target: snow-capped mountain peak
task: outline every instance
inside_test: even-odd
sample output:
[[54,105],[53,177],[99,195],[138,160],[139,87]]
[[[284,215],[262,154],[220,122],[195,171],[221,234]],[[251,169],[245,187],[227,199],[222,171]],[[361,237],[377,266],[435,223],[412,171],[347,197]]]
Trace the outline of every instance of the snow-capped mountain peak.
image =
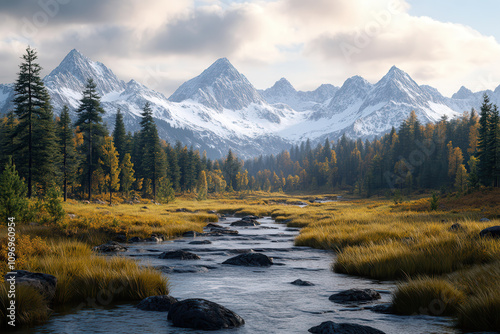
[[294,94],[297,92],[296,90],[290,82],[285,78],[282,78],[276,82],[272,87],[266,90],[266,91],[270,92],[271,91],[276,95],[280,95],[285,96],[290,94]]
[[468,99],[472,97],[474,95],[472,91],[463,86],[461,86],[461,88],[454,94],[452,96],[453,99]]
[[264,103],[263,99],[252,84],[231,64],[227,58],[220,58],[198,76],[184,83],[170,96],[169,100],[173,102],[181,102],[187,100],[192,100],[215,110],[222,111],[224,108],[234,110],[241,110],[253,103],[260,104]]
[[[464,111],[480,107],[484,92],[473,93],[463,87],[451,98],[443,97],[434,87],[420,86],[405,72],[394,66],[374,85],[359,76],[349,77],[340,88],[327,84],[322,85],[313,91],[299,91],[285,78],[278,80],[271,88],[259,91],[225,58],[218,59],[198,76],[186,82],[168,99],[163,95],[132,79],[126,83],[117,78],[104,64],[91,60],[76,50],[72,50],[52,72],[44,78],[56,115],[66,104],[73,110],[78,107],[82,92],[88,78],[95,80],[102,105],[106,113],[103,118],[110,130],[113,126],[115,111],[120,108],[128,131],[136,131],[140,129],[138,119],[145,103],[150,103],[161,138],[171,143],[179,140],[186,145],[192,145],[201,151],[206,150],[210,158],[220,158],[231,147],[241,158],[278,152],[301,140],[324,141],[325,137],[333,140],[339,138],[343,133],[354,138],[371,138],[382,135],[394,126],[398,127],[413,109],[423,124],[437,121],[443,116],[453,117]],[[12,111],[13,84],[0,85],[0,112]],[[487,91],[493,103],[500,103],[500,86],[494,91]]]
[[101,96],[113,91],[121,90],[125,88],[125,83],[117,78],[113,72],[102,63],[91,60],[75,49],[72,49],[57,67],[48,75],[44,79],[45,85],[50,88],[66,88],[74,91],[81,92],[88,78],[93,78],[96,84],[96,90]]

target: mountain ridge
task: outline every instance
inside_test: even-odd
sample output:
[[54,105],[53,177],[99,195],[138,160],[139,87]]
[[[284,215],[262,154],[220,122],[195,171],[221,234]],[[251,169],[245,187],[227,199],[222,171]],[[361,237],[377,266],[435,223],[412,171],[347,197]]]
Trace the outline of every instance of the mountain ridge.
[[[126,83],[120,79],[102,63],[91,60],[74,48],[64,58],[59,65],[43,79],[51,96],[56,114],[66,104],[73,110],[77,107],[87,78],[94,78],[106,113],[104,119],[110,130],[113,126],[115,113],[118,108],[123,112],[128,131],[137,131],[140,114],[145,103],[150,102],[161,138],[172,143],[179,140],[200,150],[206,150],[210,158],[222,157],[230,148],[242,157],[248,157],[264,154],[276,153],[302,140],[322,141],[327,137],[331,140],[337,139],[344,133],[353,138],[373,138],[381,135],[400,124],[413,109],[422,123],[435,122],[444,116],[455,117],[464,111],[479,107],[484,91],[474,93],[463,87],[450,98],[442,96],[437,89],[424,85],[420,86],[405,72],[394,66],[377,82],[372,84],[360,76],[349,77],[340,88],[326,83],[311,92],[297,91],[286,78],[282,78],[268,89],[258,90],[225,58],[218,59],[199,75],[185,82],[168,98],[133,79]],[[4,113],[12,108],[13,84],[0,84],[0,111]],[[494,91],[487,91],[493,103],[500,101],[500,86]]]

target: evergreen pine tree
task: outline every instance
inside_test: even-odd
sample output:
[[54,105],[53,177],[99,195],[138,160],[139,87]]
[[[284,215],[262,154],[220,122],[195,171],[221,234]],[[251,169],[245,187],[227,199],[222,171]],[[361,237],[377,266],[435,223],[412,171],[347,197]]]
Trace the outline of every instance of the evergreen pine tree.
[[122,114],[119,108],[116,114],[115,122],[115,126],[112,135],[114,144],[119,155],[120,164],[123,160],[124,156],[127,152],[127,141],[125,127]]
[[481,108],[479,124],[477,151],[478,165],[478,175],[481,183],[487,186],[491,184],[491,171],[492,173],[491,159],[489,159],[490,149],[488,138],[489,134],[491,113],[492,111],[492,104],[491,104],[488,96],[484,93],[483,102]]
[[180,184],[181,174],[180,167],[178,161],[177,154],[176,150],[169,145],[166,148],[167,158],[168,164],[169,162],[168,175],[170,180],[173,188],[178,191],[182,190],[181,189]]
[[500,186],[500,131],[499,129],[500,123],[499,111],[496,105],[493,105],[488,126],[487,141],[487,150],[485,156],[491,169],[490,173],[491,179],[490,184],[496,187]]
[[[54,138],[52,112],[49,100],[49,95],[44,85],[40,76],[41,67],[36,63],[37,55],[36,51],[28,47],[26,50],[26,54],[22,56],[23,61],[20,66],[20,71],[14,87],[15,95],[14,103],[15,105],[15,112],[19,120],[19,123],[16,130],[16,135],[19,139],[19,148],[16,150],[19,157],[16,162],[22,176],[26,177],[28,190],[27,195],[31,199],[34,184],[34,180],[42,183],[42,186],[48,182],[47,177],[53,177],[54,167]],[[34,164],[36,161],[36,169]]]
[[231,149],[229,149],[228,154],[225,160],[223,165],[224,177],[227,183],[228,190],[231,191],[237,186],[236,174],[239,172],[240,166],[238,159],[232,152]]
[[19,220],[22,219],[28,208],[28,202],[25,197],[27,192],[26,186],[19,176],[11,159],[6,163],[5,169],[0,176],[0,214],[1,224],[5,224],[8,220],[9,217],[13,217]]
[[100,98],[97,93],[94,81],[91,78],[87,80],[86,86],[83,92],[83,96],[80,101],[80,105],[76,112],[79,116],[74,126],[79,126],[80,130],[84,133],[84,145],[81,146],[86,155],[86,159],[84,162],[84,171],[86,171],[87,181],[88,200],[91,201],[92,195],[92,176],[93,172],[97,166],[97,156],[92,152],[96,152],[106,132],[105,128],[102,125],[102,119],[101,115],[105,113],[100,104]]
[[2,170],[5,166],[11,159],[15,162],[14,156],[16,149],[15,132],[18,122],[15,116],[13,111],[9,111],[6,116],[1,120],[0,125],[0,170]]
[[141,118],[140,124],[141,128],[139,137],[141,157],[141,176],[146,180],[151,180],[151,188],[153,199],[156,202],[157,189],[158,183],[160,179],[166,177],[167,162],[165,153],[161,146],[155,122],[154,121],[149,103],[146,104],[141,115]]
[[74,133],[69,114],[69,108],[65,105],[61,113],[57,128],[57,134],[61,158],[60,169],[61,169],[63,188],[63,196],[65,202],[67,200],[68,190],[68,184],[72,184],[77,167]]
[[35,140],[33,144],[33,161],[36,162],[36,169],[33,170],[33,181],[35,186],[39,187],[40,195],[45,195],[49,189],[55,186],[56,181],[60,179],[60,173],[57,167],[60,161],[60,153],[58,147],[56,124],[52,110],[52,108],[48,101],[47,102],[45,108],[41,110],[41,115],[34,127],[33,136]]

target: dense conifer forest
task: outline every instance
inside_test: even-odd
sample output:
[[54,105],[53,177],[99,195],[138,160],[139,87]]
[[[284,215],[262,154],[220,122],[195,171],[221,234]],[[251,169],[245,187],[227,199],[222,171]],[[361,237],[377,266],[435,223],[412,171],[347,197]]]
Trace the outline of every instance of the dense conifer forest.
[[442,119],[436,123],[421,125],[414,112],[397,128],[380,138],[369,141],[355,140],[343,136],[336,142],[325,139],[324,143],[313,146],[309,140],[276,155],[263,156],[245,161],[241,160],[230,150],[225,158],[218,160],[209,160],[205,154],[178,142],[173,145],[160,140],[150,106],[145,104],[141,115],[140,130],[133,134],[126,131],[121,111],[117,110],[115,125],[111,133],[102,122],[103,111],[94,81],[89,78],[72,122],[69,107],[53,111],[49,96],[40,77],[41,66],[36,63],[37,55],[35,50],[28,48],[23,58],[15,85],[15,109],[6,114],[0,121],[0,165],[2,170],[14,166],[27,185],[27,197],[44,196],[52,189],[61,189],[64,197],[92,200],[92,195],[119,192],[128,197],[137,195],[157,201],[171,202],[176,192],[195,192],[198,199],[204,199],[210,193],[223,193],[229,191],[331,191],[339,189],[349,190],[364,196],[390,191],[398,195],[432,189],[464,192],[481,186],[500,186],[500,139],[499,112],[496,105],[492,105],[486,95],[480,111],[472,110],[455,119]]

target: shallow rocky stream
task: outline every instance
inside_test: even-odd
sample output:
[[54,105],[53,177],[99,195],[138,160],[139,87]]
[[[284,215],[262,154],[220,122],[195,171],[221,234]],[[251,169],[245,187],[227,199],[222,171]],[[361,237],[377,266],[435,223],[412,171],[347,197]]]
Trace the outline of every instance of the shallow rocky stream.
[[[173,240],[160,243],[139,243],[129,244],[129,250],[119,255],[133,257],[143,263],[156,267],[169,276],[171,295],[179,299],[204,298],[222,305],[235,312],[245,320],[245,325],[236,329],[222,330],[212,333],[307,333],[309,328],[327,321],[354,323],[374,327],[388,334],[417,333],[459,333],[453,328],[451,319],[419,315],[408,317],[376,313],[368,310],[372,306],[389,302],[395,284],[388,282],[381,282],[333,273],[330,268],[334,254],[322,250],[293,246],[293,240],[299,231],[274,222],[270,217],[257,220],[262,224],[254,227],[230,227],[239,231],[239,235],[206,236]],[[46,324],[31,329],[25,333],[200,333],[203,331],[173,327],[167,319],[167,313],[142,311],[129,304],[117,304],[99,308],[92,307],[56,312]],[[381,292],[382,299],[367,304],[350,306],[333,303],[328,297],[334,293],[353,288],[370,288]],[[250,249],[272,257],[275,264],[269,267],[244,267],[220,264],[227,259]],[[193,252],[200,256],[201,260],[186,260],[158,259],[159,253],[171,250],[183,250]],[[289,284],[297,279],[313,282],[315,286],[298,286]],[[218,223],[225,226],[239,219],[230,217]],[[206,244],[192,243],[209,239]]]

